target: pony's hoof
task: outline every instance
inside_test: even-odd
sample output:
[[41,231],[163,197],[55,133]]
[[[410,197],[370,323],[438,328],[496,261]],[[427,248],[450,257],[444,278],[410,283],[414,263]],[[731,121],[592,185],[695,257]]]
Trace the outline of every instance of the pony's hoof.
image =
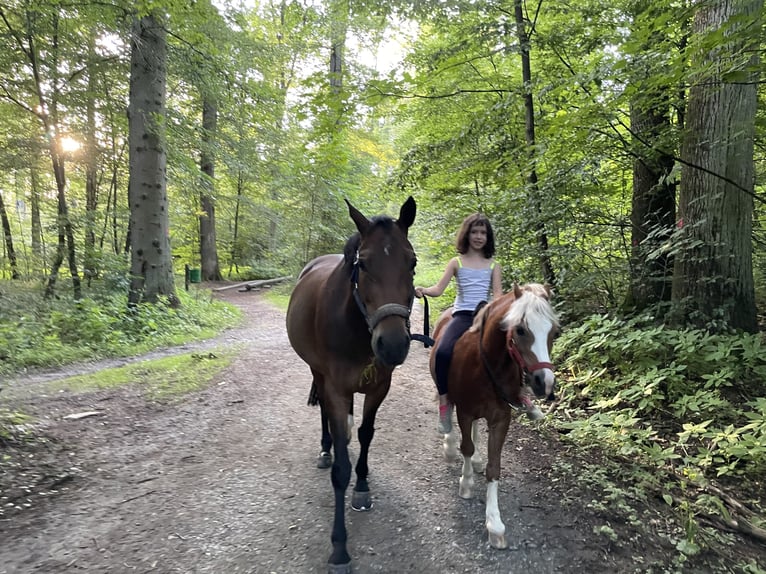
[[536,406],[532,406],[532,408],[527,410],[526,413],[527,416],[530,420],[535,421],[543,420],[545,417],[544,413]]
[[330,468],[332,465],[332,457],[331,453],[326,451],[322,451],[319,455],[316,460],[316,466],[321,469]]
[[507,541],[505,537],[505,532],[497,533],[489,532],[489,542],[492,547],[498,549],[506,549],[508,546]]
[[352,574],[352,567],[350,562],[345,564],[328,564],[328,574]]
[[358,511],[368,511],[372,509],[373,505],[372,499],[369,491],[361,492],[354,490],[352,494],[351,506],[353,510]]

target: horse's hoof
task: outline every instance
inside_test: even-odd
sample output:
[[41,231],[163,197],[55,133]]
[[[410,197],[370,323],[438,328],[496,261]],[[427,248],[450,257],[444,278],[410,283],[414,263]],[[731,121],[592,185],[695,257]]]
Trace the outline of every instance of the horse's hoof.
[[465,480],[461,477],[459,487],[459,497],[465,499],[472,499],[474,495],[473,492],[473,481]]
[[328,564],[328,574],[352,574],[352,567],[350,562],[345,564]]
[[361,492],[354,490],[352,494],[351,506],[353,510],[358,511],[368,511],[372,509],[373,505],[372,499],[369,491]]
[[332,465],[332,457],[331,453],[326,451],[322,451],[316,460],[316,466],[321,469],[330,468]]
[[489,532],[489,542],[492,547],[498,549],[506,549],[508,546],[505,536],[505,532],[499,533]]

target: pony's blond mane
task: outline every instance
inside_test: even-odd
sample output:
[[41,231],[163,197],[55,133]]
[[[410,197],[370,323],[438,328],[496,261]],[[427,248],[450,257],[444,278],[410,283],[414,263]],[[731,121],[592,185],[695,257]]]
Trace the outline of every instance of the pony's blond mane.
[[471,326],[469,329],[470,332],[475,332],[480,330],[489,305],[484,305],[475,315]]
[[522,322],[525,316],[530,315],[538,315],[549,321],[555,326],[559,326],[559,320],[557,315],[550,303],[551,290],[547,286],[537,283],[530,283],[521,287],[522,295],[516,299],[503,319],[501,323],[501,328],[506,331],[510,326],[518,324]]
[[[538,283],[530,283],[519,286],[522,295],[516,298],[501,323],[501,329],[507,330],[509,326],[519,323],[526,314],[536,314],[541,315],[555,325],[559,326],[559,320],[549,301],[553,293],[549,286]],[[488,309],[490,305],[485,305],[476,314],[469,331],[473,332],[480,331]]]

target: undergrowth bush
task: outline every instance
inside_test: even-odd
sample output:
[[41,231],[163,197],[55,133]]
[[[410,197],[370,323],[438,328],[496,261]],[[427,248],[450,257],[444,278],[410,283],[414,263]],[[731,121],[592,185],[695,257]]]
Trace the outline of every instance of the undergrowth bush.
[[211,300],[209,296],[198,290],[187,292],[179,290],[180,307],[176,308],[164,301],[154,304],[141,304],[132,309],[128,309],[125,291],[110,291],[95,287],[86,297],[77,302],[67,298],[44,300],[38,288],[20,289],[12,296],[0,299],[0,375],[7,375],[30,368],[55,366],[79,360],[137,354],[150,349],[208,337],[239,321],[240,313],[229,305]]
[[[700,493],[712,479],[757,483],[766,471],[766,347],[763,334],[712,334],[703,330],[678,330],[655,324],[650,318],[624,319],[606,316],[592,316],[563,334],[555,344],[562,371],[562,409],[570,415],[568,421],[555,423],[576,443],[600,447],[603,451],[643,469],[642,483],[652,483],[666,502],[678,505],[687,515],[725,513],[710,505],[711,495],[698,496],[693,502],[687,500],[690,489]],[[687,529],[691,543],[696,527]]]

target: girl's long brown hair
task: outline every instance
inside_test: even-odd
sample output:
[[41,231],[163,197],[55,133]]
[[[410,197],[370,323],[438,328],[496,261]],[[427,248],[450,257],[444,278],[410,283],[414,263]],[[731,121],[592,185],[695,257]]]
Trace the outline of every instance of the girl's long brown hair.
[[494,233],[489,219],[484,215],[480,213],[475,213],[465,218],[457,235],[456,244],[457,253],[464,254],[468,252],[469,246],[470,232],[473,226],[484,226],[487,231],[487,240],[483,248],[484,257],[488,259],[493,257],[495,253],[495,244]]

